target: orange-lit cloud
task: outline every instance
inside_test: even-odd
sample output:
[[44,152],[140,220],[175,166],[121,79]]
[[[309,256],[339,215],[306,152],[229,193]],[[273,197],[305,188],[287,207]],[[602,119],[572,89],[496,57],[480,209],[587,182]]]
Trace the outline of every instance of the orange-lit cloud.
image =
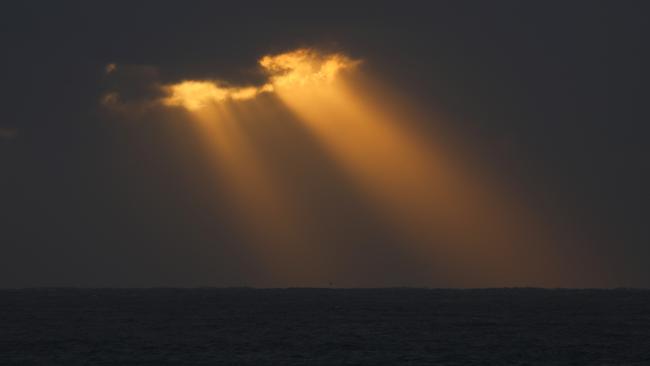
[[[278,88],[316,86],[322,83],[326,85],[333,82],[340,71],[352,69],[359,64],[360,60],[353,60],[342,54],[323,54],[313,49],[299,49],[287,53],[265,56],[259,60],[260,69],[267,75],[268,81],[260,86],[232,86],[225,82],[217,80],[184,80],[177,83],[163,84],[157,80],[157,71],[150,67],[138,67],[128,66],[123,69],[130,71],[132,79],[134,74],[140,79],[147,79],[149,89],[158,90],[163,96],[135,103],[131,103],[120,90],[110,90],[103,95],[101,99],[102,105],[115,109],[124,109],[130,106],[142,107],[146,105],[161,104],[165,106],[173,106],[182,107],[190,111],[197,111],[230,100],[247,100],[252,99],[262,93],[273,92]],[[105,73],[110,76],[123,68],[118,69],[118,65],[113,62],[105,66]]]
[[261,87],[244,87],[238,88],[218,86],[215,82],[207,81],[184,81],[180,83],[163,87],[170,95],[162,100],[163,104],[169,106],[181,106],[191,111],[202,109],[212,104],[221,102],[229,99],[234,100],[243,100],[252,99],[260,93],[273,90],[270,85],[265,85]]
[[269,78],[269,82],[259,86],[236,87],[220,85],[220,82],[205,80],[186,80],[179,83],[162,86],[169,96],[162,99],[162,104],[169,106],[181,106],[191,111],[196,111],[214,104],[228,100],[246,100],[251,99],[264,92],[273,92],[278,87],[317,85],[321,83],[327,84],[332,82],[341,70],[352,68],[360,62],[354,61],[343,55],[339,54],[324,55],[310,49],[300,49],[295,51],[272,56],[265,56],[258,62]]
[[259,60],[259,64],[270,75],[270,84],[276,87],[305,86],[310,85],[317,86],[321,84],[329,84],[333,82],[338,75],[340,71],[356,67],[361,62],[358,60],[353,60],[342,54],[323,54],[311,49],[299,49],[299,50],[271,56],[265,56]]

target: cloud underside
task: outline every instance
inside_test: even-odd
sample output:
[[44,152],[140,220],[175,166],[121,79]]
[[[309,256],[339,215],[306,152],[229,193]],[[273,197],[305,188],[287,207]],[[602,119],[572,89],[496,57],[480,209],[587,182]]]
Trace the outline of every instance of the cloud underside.
[[[274,93],[279,88],[294,86],[305,86],[332,82],[339,72],[356,67],[361,62],[337,53],[325,54],[313,49],[300,49],[276,55],[267,55],[258,60],[260,71],[266,76],[266,82],[261,85],[233,85],[223,80],[202,79],[182,80],[176,83],[162,84],[158,79],[156,69],[152,67],[127,65],[122,67],[114,63],[107,64],[105,71],[109,78],[124,72],[125,74],[122,84],[102,94],[101,105],[114,109],[127,109],[131,107],[143,108],[154,106],[181,107],[189,111],[197,111],[209,106],[230,100],[250,100],[264,93]],[[135,96],[131,95],[134,88],[144,90]]]

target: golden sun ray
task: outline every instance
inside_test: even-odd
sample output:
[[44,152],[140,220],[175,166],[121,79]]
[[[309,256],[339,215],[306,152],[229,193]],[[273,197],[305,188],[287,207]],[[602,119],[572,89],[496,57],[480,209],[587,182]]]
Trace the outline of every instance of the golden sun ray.
[[268,278],[260,280],[266,285],[273,286],[289,283],[298,286],[322,282],[325,270],[316,259],[305,263],[304,258],[318,258],[318,252],[310,242],[308,234],[299,224],[301,220],[293,210],[287,193],[274,178],[274,173],[262,164],[262,159],[241,126],[240,121],[232,106],[228,102],[205,107],[193,113],[193,117],[208,150],[215,159],[220,171],[220,176],[228,188],[229,207],[234,208],[232,213],[241,223],[240,230],[246,234]]
[[[561,276],[560,265],[551,251],[544,249],[544,231],[535,224],[533,219],[493,183],[476,179],[471,166],[458,166],[452,158],[457,152],[449,145],[435,144],[415,132],[411,118],[423,118],[414,113],[399,113],[407,103],[394,98],[387,106],[368,96],[383,93],[347,76],[356,75],[361,62],[340,54],[324,54],[312,49],[301,49],[290,52],[262,57],[258,64],[268,76],[268,82],[259,86],[231,87],[215,81],[189,80],[164,87],[169,95],[161,100],[163,105],[183,107],[190,112],[204,129],[232,187],[234,200],[250,225],[256,227],[258,248],[276,273],[300,272],[295,266],[301,256],[325,256],[317,246],[305,243],[311,237],[302,230],[296,214],[292,212],[291,194],[285,191],[271,178],[276,174],[262,164],[254,146],[240,128],[240,116],[232,111],[254,104],[262,93],[272,93],[291,110],[337,164],[358,186],[367,201],[405,233],[404,247],[432,260],[440,268],[463,281],[456,284],[491,283],[496,285],[513,275],[531,284],[551,267]],[[265,113],[262,109],[255,118],[264,118]]]

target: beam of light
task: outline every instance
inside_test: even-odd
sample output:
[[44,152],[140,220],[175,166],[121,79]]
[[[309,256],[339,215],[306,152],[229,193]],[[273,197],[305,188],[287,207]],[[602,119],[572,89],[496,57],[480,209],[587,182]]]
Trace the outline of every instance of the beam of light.
[[[345,73],[353,72],[359,63],[342,55],[322,55],[310,50],[301,50],[262,58],[259,64],[268,71],[275,92],[286,105],[297,114],[341,166],[363,189],[372,201],[406,231],[409,243],[420,244],[415,249],[435,259],[437,264],[458,277],[469,277],[468,281],[476,280],[477,274],[485,282],[499,283],[516,274],[529,280],[539,274],[530,264],[536,262],[553,269],[551,255],[542,251],[542,245],[533,245],[536,240],[530,236],[541,235],[507,200],[507,196],[485,189],[483,181],[470,182],[471,175],[465,174],[462,167],[454,166],[448,158],[454,153],[429,144],[409,129],[408,117],[397,115],[388,108],[368,102],[364,95],[371,93],[361,85],[351,85],[346,81]],[[518,263],[526,263],[531,267],[525,268]]]
[[[157,102],[167,107],[179,107],[188,111],[217,162],[220,172],[229,185],[232,204],[255,245],[255,250],[280,283],[297,283],[294,278],[302,276],[306,284],[315,282],[337,269],[327,265],[330,256],[296,211],[295,196],[275,179],[287,171],[275,171],[264,163],[260,148],[243,129],[244,122],[267,120],[280,105],[292,112],[339,169],[356,185],[354,192],[361,192],[369,205],[379,212],[403,234],[403,249],[429,261],[436,276],[443,272],[456,281],[448,284],[463,286],[517,284],[555,285],[564,274],[563,266],[549,247],[544,229],[537,225],[533,216],[494,181],[474,172],[476,166],[455,157],[465,155],[466,151],[440,137],[438,142],[420,134],[415,126],[430,118],[411,111],[407,102],[359,75],[360,62],[342,54],[325,54],[309,48],[264,57],[259,60],[260,68],[268,75],[268,82],[258,86],[236,87],[212,80],[187,80],[161,87],[168,94]],[[119,95],[108,93],[103,100],[105,105],[119,104]],[[272,120],[264,127],[273,130]],[[292,168],[283,165],[279,170]]]
[[[286,190],[277,183],[274,172],[269,170],[263,163],[259,153],[242,127],[243,117],[236,111],[241,108],[251,111],[256,109],[249,104],[238,105],[242,100],[225,100],[221,102],[203,106],[191,114],[205,142],[205,146],[215,158],[221,177],[228,186],[229,206],[233,208],[232,214],[242,223],[240,230],[246,234],[263,270],[268,276],[259,282],[265,285],[278,286],[289,284],[296,286],[303,286],[316,283],[323,283],[326,270],[317,258],[325,256],[315,247],[312,239],[291,205]],[[264,119],[265,109],[247,118],[258,120]],[[247,100],[242,103],[255,103],[255,101]]]

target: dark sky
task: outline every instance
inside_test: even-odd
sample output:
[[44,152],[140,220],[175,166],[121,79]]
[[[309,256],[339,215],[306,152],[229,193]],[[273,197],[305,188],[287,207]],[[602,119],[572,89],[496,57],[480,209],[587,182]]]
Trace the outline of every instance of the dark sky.
[[[621,11],[636,12],[602,1],[463,1],[343,3],[223,2],[54,2],[36,1],[2,6],[0,18],[1,61],[0,178],[0,286],[155,286],[252,285],[259,274],[255,264],[238,244],[239,238],[226,211],[207,203],[212,182],[207,160],[192,148],[191,136],[149,121],[129,123],[103,113],[98,102],[109,86],[104,70],[108,63],[154,67],[163,83],[198,78],[217,78],[237,84],[261,83],[259,74],[251,73],[259,56],[304,47],[329,48],[366,61],[363,66],[417,104],[446,114],[458,132],[476,144],[476,148],[554,220],[559,229],[581,238],[566,253],[594,253],[602,259],[604,273],[600,280],[583,283],[588,286],[650,286],[648,208],[647,120],[615,106],[615,101],[637,92],[634,80],[620,80],[641,70],[641,63],[633,52],[640,52],[639,16],[616,26]],[[343,285],[413,285],[397,266],[378,275],[372,270],[364,272],[363,280],[336,279]],[[381,240],[382,234],[367,232],[359,241]],[[146,97],[148,91],[135,89],[132,98]]]

